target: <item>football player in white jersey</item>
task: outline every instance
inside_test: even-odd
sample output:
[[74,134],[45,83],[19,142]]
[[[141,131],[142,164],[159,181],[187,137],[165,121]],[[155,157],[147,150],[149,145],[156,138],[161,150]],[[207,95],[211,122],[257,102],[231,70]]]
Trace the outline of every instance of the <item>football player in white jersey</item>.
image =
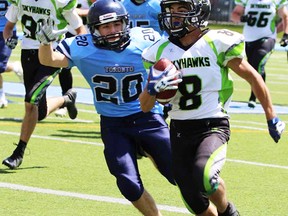
[[[19,167],[22,162],[25,149],[28,142],[36,126],[37,122],[42,120],[48,115],[61,106],[66,106],[71,119],[75,119],[77,115],[77,109],[75,105],[76,93],[71,89],[66,92],[64,96],[46,99],[46,90],[56,76],[60,72],[59,68],[48,67],[40,64],[38,57],[39,42],[36,37],[37,33],[42,22],[47,20],[49,18],[54,20],[53,25],[55,29],[64,29],[67,25],[67,23],[71,24],[78,33],[85,32],[85,28],[80,17],[76,13],[75,8],[77,4],[77,0],[48,0],[42,1],[20,0],[13,0],[6,14],[7,21],[3,34],[5,40],[9,40],[9,38],[13,37],[13,30],[17,22],[20,21],[24,33],[21,45],[21,61],[24,75],[25,97],[25,115],[22,124],[20,138],[17,146],[11,156],[5,159],[2,163],[12,169]],[[56,47],[57,43],[56,41],[53,46]],[[59,39],[62,37],[59,34]]]
[[[274,49],[277,34],[276,21],[276,17],[278,16],[282,19],[283,29],[284,33],[281,42],[280,40],[280,45],[285,47],[288,43],[288,23],[287,0],[261,0],[263,1],[255,0],[235,0],[236,5],[232,12],[231,16],[231,20],[236,23],[243,22],[244,24],[243,33],[245,38],[246,48],[246,53],[248,61],[258,72],[262,77],[265,82],[266,79],[265,66],[270,56]],[[256,97],[253,91],[251,89],[248,105],[250,108],[254,108],[256,105]]]
[[[171,101],[172,109],[169,113],[170,119],[170,130],[174,176],[188,210],[197,215],[206,216],[216,215],[223,216],[239,216],[238,212],[233,204],[227,201],[224,181],[220,176],[226,158],[227,144],[230,137],[229,117],[227,111],[233,90],[233,82],[228,72],[229,68],[249,83],[264,108],[270,134],[277,143],[285,127],[284,123],[277,117],[272,105],[270,94],[262,78],[257,72],[244,58],[245,51],[244,38],[241,34],[226,29],[212,30],[205,28],[211,10],[209,0],[161,0],[161,24],[170,36],[166,39],[162,39],[143,51],[142,57],[147,71],[159,58],[166,58],[173,62],[176,67],[182,74],[182,81],[178,86],[177,93]],[[170,87],[171,83],[164,77],[159,79],[150,75],[151,82],[140,95],[141,109],[147,113],[155,103],[157,91],[162,91]],[[154,88],[159,86],[163,88]]]

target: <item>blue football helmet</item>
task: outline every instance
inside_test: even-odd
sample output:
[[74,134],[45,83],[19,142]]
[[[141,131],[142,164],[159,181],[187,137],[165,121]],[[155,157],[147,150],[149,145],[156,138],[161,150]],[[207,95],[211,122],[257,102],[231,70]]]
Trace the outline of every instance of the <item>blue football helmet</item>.
[[130,1],[136,5],[140,5],[143,4],[146,0],[132,0]]
[[[112,50],[116,50],[120,51],[124,49],[128,45],[130,41],[130,37],[129,35],[130,31],[129,26],[129,16],[125,8],[119,0],[96,0],[91,6],[89,10],[87,18],[88,20],[88,27],[93,38],[93,42],[95,46],[100,48]],[[115,34],[110,34],[105,36],[101,36],[98,30],[99,26],[111,22],[119,21],[119,20],[123,22],[123,27],[122,31],[118,32]],[[120,39],[116,41],[110,42],[107,40],[110,38],[114,38],[116,37],[120,37]]]
[[[208,23],[207,21],[210,15],[211,9],[211,5],[209,0],[162,0],[160,4],[161,8],[161,12],[158,16],[159,26],[160,24],[161,29],[166,31],[169,36],[181,38],[190,32],[189,27],[192,26],[198,28],[202,27],[206,27]],[[170,4],[183,4],[188,10],[188,12],[171,13],[170,8]],[[171,17],[184,19],[182,22],[178,22],[172,23]]]

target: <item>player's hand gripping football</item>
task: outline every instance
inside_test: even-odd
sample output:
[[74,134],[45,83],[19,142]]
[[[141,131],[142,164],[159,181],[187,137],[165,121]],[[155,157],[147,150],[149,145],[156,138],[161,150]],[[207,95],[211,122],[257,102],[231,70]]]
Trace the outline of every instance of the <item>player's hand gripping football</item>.
[[37,37],[38,41],[42,44],[47,45],[51,42],[58,40],[60,36],[64,34],[68,31],[67,28],[66,28],[59,30],[54,30],[54,22],[52,19],[48,18],[48,20],[43,20],[43,21],[39,23],[40,28],[38,32],[37,33]]
[[14,49],[17,45],[18,41],[18,37],[17,36],[13,36],[11,37],[6,39],[5,41],[6,47],[7,45],[10,49]]
[[155,95],[160,92],[162,91],[169,90],[174,90],[178,89],[178,86],[174,84],[177,84],[181,82],[182,82],[181,76],[181,72],[179,71],[174,72],[169,74],[170,70],[174,70],[174,69],[171,64],[166,70],[159,74],[155,73],[154,71],[154,67],[152,66],[150,67],[150,71],[149,73],[147,90],[150,95]]
[[281,138],[281,134],[282,134],[285,128],[285,123],[281,121],[278,117],[274,117],[274,118],[268,121],[267,120],[269,132],[270,135],[277,144],[280,138]]

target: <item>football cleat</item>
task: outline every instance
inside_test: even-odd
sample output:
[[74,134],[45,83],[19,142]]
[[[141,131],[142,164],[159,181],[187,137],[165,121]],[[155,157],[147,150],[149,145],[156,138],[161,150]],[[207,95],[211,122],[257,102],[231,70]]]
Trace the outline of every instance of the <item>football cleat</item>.
[[77,117],[78,113],[78,112],[77,108],[75,104],[76,102],[77,92],[72,89],[70,89],[64,94],[63,98],[64,96],[64,106],[67,107],[69,117],[72,119],[75,119]]
[[5,96],[6,95],[2,95],[2,97],[0,99],[0,108],[6,108],[8,106],[8,102]]
[[253,110],[256,106],[256,102],[251,100],[248,102],[248,107],[251,108],[253,108]]
[[15,169],[20,166],[23,160],[23,157],[19,155],[17,156],[11,155],[11,156],[7,158],[4,160],[3,160],[2,164],[10,168],[11,169]]

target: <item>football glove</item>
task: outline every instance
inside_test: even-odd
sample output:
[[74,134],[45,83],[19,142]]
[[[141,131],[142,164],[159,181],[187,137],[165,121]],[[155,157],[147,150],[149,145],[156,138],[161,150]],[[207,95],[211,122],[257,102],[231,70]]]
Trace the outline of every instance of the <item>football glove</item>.
[[6,47],[7,45],[10,49],[14,49],[17,45],[18,41],[18,37],[17,36],[13,36],[11,37],[6,39],[5,41]]
[[280,41],[280,46],[285,47],[288,45],[288,34],[284,33],[281,40]]
[[245,23],[245,22],[249,22],[249,21],[251,17],[251,15],[242,15],[240,18],[240,22]]
[[148,79],[148,83],[147,90],[150,95],[155,95],[160,92],[166,90],[174,90],[178,89],[178,86],[174,84],[176,84],[182,82],[181,76],[181,72],[179,71],[171,75],[168,75],[169,71],[165,71],[159,75],[158,76],[154,76],[153,73],[153,65],[152,67],[151,65]]
[[280,138],[281,138],[281,134],[282,134],[285,128],[285,123],[281,121],[278,117],[274,117],[274,118],[268,121],[267,120],[269,132],[270,135],[277,144]]
[[54,22],[52,19],[48,18],[48,20],[42,20],[44,21],[39,23],[40,27],[40,29],[37,33],[37,37],[38,41],[42,44],[47,45],[51,42],[58,40],[61,35],[65,34],[68,30],[69,29],[65,28],[60,30],[54,30]]

